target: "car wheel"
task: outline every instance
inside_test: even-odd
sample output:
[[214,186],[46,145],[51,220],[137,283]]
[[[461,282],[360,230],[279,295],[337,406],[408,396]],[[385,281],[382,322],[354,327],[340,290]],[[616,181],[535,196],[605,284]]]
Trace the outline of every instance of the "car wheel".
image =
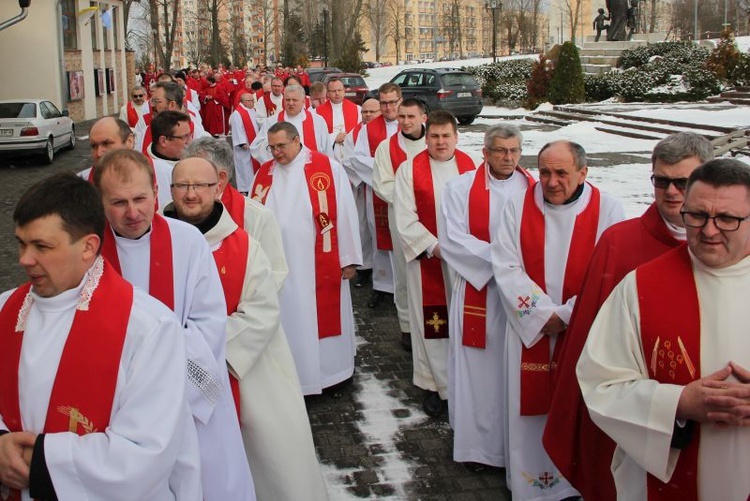
[[76,143],[75,128],[71,127],[70,137],[69,144],[68,143],[67,149],[72,150],[75,148]]
[[476,117],[474,116],[471,116],[467,117],[458,117],[457,119],[460,125],[469,125],[473,123]]
[[52,138],[50,137],[46,142],[44,150],[42,154],[42,159],[43,163],[47,165],[52,164],[54,157],[54,147]]

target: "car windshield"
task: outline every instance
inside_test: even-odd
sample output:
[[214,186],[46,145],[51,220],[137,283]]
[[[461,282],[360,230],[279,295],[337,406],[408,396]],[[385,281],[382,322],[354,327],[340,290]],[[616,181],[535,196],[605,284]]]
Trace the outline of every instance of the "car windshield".
[[18,119],[32,118],[36,118],[36,105],[33,103],[0,103],[0,118],[20,118]]
[[360,77],[339,77],[345,87],[365,87],[366,85],[364,80]]
[[477,82],[472,75],[465,73],[448,73],[444,74],[442,78],[444,86],[477,86]]

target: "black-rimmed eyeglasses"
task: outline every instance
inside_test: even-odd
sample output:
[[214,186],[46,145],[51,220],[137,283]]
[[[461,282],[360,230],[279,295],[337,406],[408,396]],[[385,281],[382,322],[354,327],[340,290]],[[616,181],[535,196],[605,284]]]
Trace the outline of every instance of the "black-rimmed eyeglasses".
[[720,230],[730,232],[737,231],[743,221],[747,220],[750,216],[742,217],[721,214],[714,216],[709,216],[708,214],[699,212],[692,212],[684,210],[680,212],[684,225],[693,228],[703,228],[707,224],[709,220],[713,220],[715,227]]

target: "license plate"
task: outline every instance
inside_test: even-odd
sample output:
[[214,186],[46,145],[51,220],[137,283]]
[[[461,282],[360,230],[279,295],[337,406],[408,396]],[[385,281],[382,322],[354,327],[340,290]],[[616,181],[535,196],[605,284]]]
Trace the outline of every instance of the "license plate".
[[355,97],[357,95],[356,92],[345,92],[345,97]]
[[461,92],[457,93],[457,95],[458,98],[465,98],[470,97],[472,96],[471,92]]
[[0,129],[0,136],[6,137],[13,136],[13,129]]

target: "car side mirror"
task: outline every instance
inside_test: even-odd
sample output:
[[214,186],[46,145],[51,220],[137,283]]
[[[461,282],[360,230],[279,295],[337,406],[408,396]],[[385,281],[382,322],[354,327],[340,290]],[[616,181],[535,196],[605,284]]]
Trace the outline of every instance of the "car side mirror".
[[68,109],[63,109],[61,113],[63,114],[61,115],[67,117],[69,116],[69,112]]
[[30,6],[31,0],[18,0],[18,1],[20,8],[27,8]]

